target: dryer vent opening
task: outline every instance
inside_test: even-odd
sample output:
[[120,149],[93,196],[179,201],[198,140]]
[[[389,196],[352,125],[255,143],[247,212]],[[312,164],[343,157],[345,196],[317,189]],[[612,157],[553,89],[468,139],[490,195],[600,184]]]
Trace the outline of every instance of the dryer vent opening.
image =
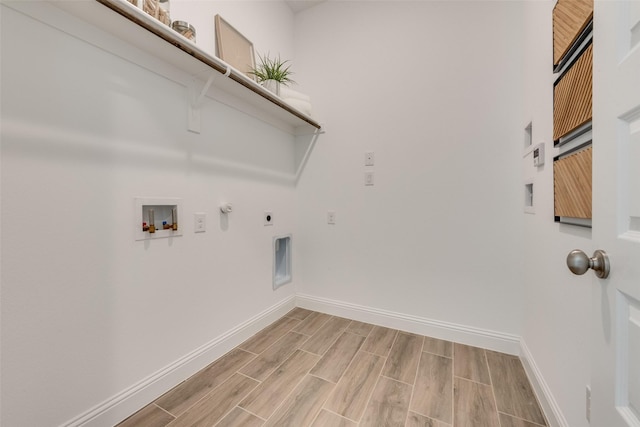
[[273,279],[273,289],[276,289],[292,280],[291,257],[291,236],[275,237],[273,246],[274,252]]

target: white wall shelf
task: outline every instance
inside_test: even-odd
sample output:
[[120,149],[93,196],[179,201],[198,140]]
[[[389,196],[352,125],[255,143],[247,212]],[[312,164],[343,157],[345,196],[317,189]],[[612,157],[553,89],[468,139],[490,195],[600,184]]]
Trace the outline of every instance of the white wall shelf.
[[[291,128],[293,133],[309,133],[321,129],[321,123],[293,107],[217,57],[199,48],[196,44],[124,0],[92,0],[90,1],[69,1],[53,2],[58,7],[90,24],[111,34],[129,44],[137,47],[189,74],[202,83],[201,89],[208,90],[221,91],[238,99],[253,110],[250,114],[269,117]],[[198,104],[191,107],[198,108]]]

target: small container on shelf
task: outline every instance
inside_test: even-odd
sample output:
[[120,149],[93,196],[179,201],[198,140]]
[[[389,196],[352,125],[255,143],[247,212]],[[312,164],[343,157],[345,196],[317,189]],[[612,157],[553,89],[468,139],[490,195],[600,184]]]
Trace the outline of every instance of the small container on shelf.
[[194,27],[187,22],[183,21],[174,21],[172,24],[172,28],[183,36],[195,43],[196,41],[196,31]]
[[165,25],[170,26],[171,23],[169,13],[169,0],[142,0],[142,7],[143,11],[165,24]]
[[158,19],[166,25],[171,27],[170,10],[170,0],[159,0],[159,14]]

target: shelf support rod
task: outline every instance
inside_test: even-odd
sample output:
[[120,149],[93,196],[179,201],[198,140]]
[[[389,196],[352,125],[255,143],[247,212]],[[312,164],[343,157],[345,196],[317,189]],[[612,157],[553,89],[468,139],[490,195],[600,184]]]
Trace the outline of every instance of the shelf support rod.
[[296,184],[297,184],[301,176],[302,172],[306,165],[310,155],[316,143],[319,136],[325,133],[324,125],[319,129],[315,130],[312,134],[302,134],[296,135],[296,145],[301,144],[303,137],[311,136],[311,139],[299,163],[296,171],[294,180]]
[[[196,89],[197,84],[197,80],[194,78],[188,88],[188,130],[195,133],[200,133],[201,127],[201,108],[206,94],[216,78],[220,73],[217,71],[212,71],[210,74],[208,79],[200,91]],[[227,66],[224,76],[228,77],[231,73],[231,68]]]
[[215,72],[212,72],[197,98],[192,106],[194,108],[200,108],[205,95],[213,82],[215,80],[216,74]]

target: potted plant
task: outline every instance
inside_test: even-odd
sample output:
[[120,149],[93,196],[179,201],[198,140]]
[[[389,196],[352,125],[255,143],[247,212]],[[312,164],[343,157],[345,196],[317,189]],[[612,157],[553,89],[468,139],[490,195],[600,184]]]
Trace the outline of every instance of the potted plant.
[[250,74],[254,75],[259,83],[268,90],[280,96],[280,84],[287,86],[291,83],[296,83],[289,77],[293,74],[290,70],[290,65],[286,65],[290,60],[281,60],[280,55],[279,57],[271,59],[268,53],[264,56],[258,55],[260,62],[258,66],[249,71]]

